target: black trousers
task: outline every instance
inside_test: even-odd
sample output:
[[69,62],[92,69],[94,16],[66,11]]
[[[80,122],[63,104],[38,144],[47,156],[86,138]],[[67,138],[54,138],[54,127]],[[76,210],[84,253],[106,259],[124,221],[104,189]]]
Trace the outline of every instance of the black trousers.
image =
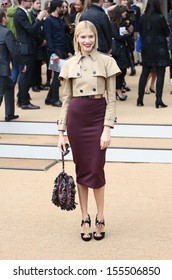
[[49,65],[50,55],[47,51],[45,60],[46,64],[46,82],[49,83],[50,83],[52,76],[52,71],[48,69],[49,67]]
[[[162,98],[164,82],[165,73],[166,67],[164,66],[156,66],[155,69],[157,75],[156,88],[156,97],[157,99],[161,99]],[[145,91],[145,85],[146,87],[148,77],[150,72],[151,72],[152,66],[143,66],[141,75],[139,81],[138,94],[141,99],[143,99]]]
[[34,56],[32,55],[23,55],[24,60],[24,64],[25,64],[27,68],[26,72],[21,72],[19,80],[19,91],[17,97],[18,95],[18,103],[21,105],[28,105],[30,102],[29,90],[32,82],[32,74],[33,68]]
[[32,77],[32,84],[33,88],[35,86],[40,86],[42,83],[42,72],[41,74],[42,66],[42,60],[34,60],[33,66]]
[[51,83],[49,91],[46,98],[47,101],[54,102],[59,101],[59,90],[60,82],[58,78],[59,74],[59,72],[54,72],[53,77],[53,79]]
[[[53,77],[48,94],[47,95],[46,100],[50,102],[55,102],[59,101],[59,92],[60,82],[58,78],[59,76],[59,72],[55,72],[54,70]],[[58,58],[65,59],[69,56],[68,55],[66,52],[61,49],[56,48],[55,51],[55,53],[60,57]],[[50,54],[49,52],[49,56],[50,58]]]
[[13,82],[10,77],[6,76],[0,76],[0,106],[3,100],[3,96],[4,96],[5,102],[5,115],[14,115],[14,86]]
[[124,81],[126,80],[124,79],[127,71],[127,69],[121,69],[120,68],[121,72],[120,74],[116,76],[116,89],[122,89]]
[[172,50],[170,50],[170,79],[172,79]]

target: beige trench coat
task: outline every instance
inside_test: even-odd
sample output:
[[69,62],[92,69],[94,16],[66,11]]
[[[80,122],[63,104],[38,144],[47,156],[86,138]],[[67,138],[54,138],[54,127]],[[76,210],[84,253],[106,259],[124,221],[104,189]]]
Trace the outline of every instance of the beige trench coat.
[[105,115],[104,120],[104,125],[114,127],[114,123],[116,118],[116,82],[115,75],[121,72],[115,61],[111,56],[101,53],[94,49],[88,57],[83,57],[80,52],[68,59],[64,64],[59,75],[59,79],[62,80],[63,104],[61,109],[60,116],[58,124],[58,130],[66,131],[67,119],[67,114],[69,102],[72,97],[92,95],[100,94],[106,97],[107,102]]

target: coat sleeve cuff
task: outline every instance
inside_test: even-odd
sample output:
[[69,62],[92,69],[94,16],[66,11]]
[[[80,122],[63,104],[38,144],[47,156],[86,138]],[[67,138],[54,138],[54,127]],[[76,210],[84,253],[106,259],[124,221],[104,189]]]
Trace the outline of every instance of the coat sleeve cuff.
[[66,123],[62,123],[62,121],[57,121],[58,129],[58,131],[66,131]]
[[113,126],[116,125],[117,122],[117,118],[114,119],[116,120],[109,120],[105,119],[104,122],[104,126],[109,126],[111,128],[115,127]]

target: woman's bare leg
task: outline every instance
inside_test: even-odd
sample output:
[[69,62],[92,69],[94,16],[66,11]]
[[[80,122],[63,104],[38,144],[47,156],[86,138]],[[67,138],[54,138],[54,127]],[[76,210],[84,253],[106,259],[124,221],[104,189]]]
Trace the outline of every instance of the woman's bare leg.
[[156,91],[155,88],[155,83],[157,76],[156,72],[153,71],[152,74],[151,78],[150,89],[153,89],[151,90]]
[[[85,221],[87,218],[88,220],[88,187],[84,186],[80,184],[77,184],[78,190],[79,199],[81,212],[82,217],[82,221],[83,220]],[[83,223],[82,230],[83,228],[83,233],[87,234],[89,231],[89,224],[87,223]]]
[[92,191],[94,191],[94,195],[97,207],[97,218],[96,216],[97,220],[101,223],[97,224],[96,225],[96,231],[95,236],[97,237],[101,237],[101,233],[104,232],[104,224],[103,226],[104,218],[104,193],[105,187],[103,186],[104,187],[97,188]]
[[77,183],[78,191],[79,199],[82,216],[82,219],[85,220],[88,216],[88,210],[87,212],[88,208],[88,187],[78,184]]
[[94,195],[97,207],[97,218],[100,220],[104,219],[104,191],[105,187],[104,186],[99,188],[93,189],[94,193]]
[[148,83],[152,76],[152,72],[151,71],[148,77],[147,82],[145,88],[145,92],[146,94],[150,94],[150,91],[148,87]]

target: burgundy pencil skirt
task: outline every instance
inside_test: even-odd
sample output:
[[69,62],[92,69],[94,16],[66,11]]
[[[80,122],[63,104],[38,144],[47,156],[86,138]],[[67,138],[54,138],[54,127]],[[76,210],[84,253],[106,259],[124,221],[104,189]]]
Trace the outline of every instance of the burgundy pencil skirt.
[[105,176],[104,172],[105,156],[106,150],[100,150],[100,138],[103,130],[103,126],[106,106],[106,102],[105,98],[97,99],[93,99],[79,98],[75,97],[71,99],[68,110],[67,123],[67,132],[71,148],[76,169],[76,179],[77,183],[86,186],[90,188],[99,188],[105,185]]

